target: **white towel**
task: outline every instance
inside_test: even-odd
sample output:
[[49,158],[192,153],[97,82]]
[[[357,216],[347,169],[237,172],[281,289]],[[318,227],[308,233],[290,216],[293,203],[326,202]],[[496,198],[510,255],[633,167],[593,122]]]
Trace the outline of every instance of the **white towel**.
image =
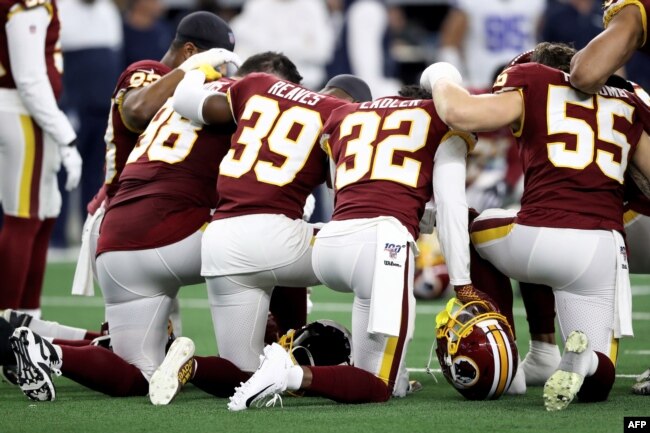
[[614,319],[614,337],[619,338],[629,336],[633,336],[632,313],[632,299],[626,248],[622,235],[618,231],[613,231],[614,235],[617,257],[617,266],[615,296]]
[[377,222],[377,241],[375,265],[368,328],[369,333],[383,334],[389,336],[399,336],[401,322],[402,302],[405,280],[407,251],[410,246],[411,237],[405,227],[395,220],[387,219]]
[[90,239],[93,227],[98,219],[103,217],[105,210],[102,204],[94,214],[88,216],[84,224],[82,231],[81,245],[76,267],[71,291],[73,295],[94,296],[94,289],[92,265],[94,257],[95,251],[91,251],[91,246]]

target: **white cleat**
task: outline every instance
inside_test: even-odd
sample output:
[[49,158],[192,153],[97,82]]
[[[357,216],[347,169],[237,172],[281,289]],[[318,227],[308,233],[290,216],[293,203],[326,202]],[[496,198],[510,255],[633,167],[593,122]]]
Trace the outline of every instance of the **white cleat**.
[[582,331],[573,331],[567,338],[562,359],[557,371],[545,382],[543,395],[544,403],[547,411],[557,411],[565,409],[575,397],[580,389],[584,381],[585,375],[575,371],[582,364],[589,361],[585,357],[590,357],[592,351],[588,350],[589,344],[587,337]]
[[632,393],[640,395],[650,395],[650,369],[648,369],[636,378],[636,383],[632,387]]
[[195,345],[193,341],[186,337],[177,337],[170,347],[164,360],[151,377],[149,385],[149,397],[152,404],[157,405],[166,405],[170,403],[180,391],[183,385],[187,383],[191,378],[193,374],[195,366],[195,362],[193,358],[195,351]]
[[13,335],[9,338],[10,344],[16,358],[17,364],[16,368],[18,384],[25,395],[33,401],[51,401],[55,399],[56,392],[52,379],[52,374],[61,375],[61,362],[60,357],[53,345],[26,327],[15,328]]
[[239,411],[247,409],[251,404],[255,403],[262,404],[262,400],[270,396],[272,397],[266,406],[273,404],[281,397],[278,395],[286,390],[290,368],[294,366],[291,358],[288,352],[277,343],[274,343],[264,348],[264,355],[260,356],[261,362],[257,370],[250,379],[234,390],[235,394],[231,396],[228,405],[229,411]]

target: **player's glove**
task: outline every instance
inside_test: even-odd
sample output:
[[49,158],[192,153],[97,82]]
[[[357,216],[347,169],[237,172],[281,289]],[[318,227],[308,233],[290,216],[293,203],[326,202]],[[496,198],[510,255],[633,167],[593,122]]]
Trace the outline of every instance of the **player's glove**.
[[204,64],[200,66],[197,69],[204,73],[205,77],[206,77],[206,81],[215,81],[219,79],[223,76],[220,72],[210,65],[208,64]]
[[491,309],[496,312],[500,312],[497,306],[492,300],[491,297],[482,291],[477,289],[471,284],[460,286],[453,286],[456,293],[456,298],[464,304],[474,301],[482,301],[486,302]]
[[209,50],[193,55],[184,61],[178,68],[186,73],[191,70],[196,69],[205,64],[215,67],[220,66],[226,63],[231,63],[238,67],[242,64],[241,60],[237,54],[221,48],[214,48]]
[[82,159],[76,147],[76,140],[75,140],[66,146],[60,146],[59,151],[61,158],[61,162],[65,169],[66,170],[67,178],[65,186],[66,191],[70,191],[76,188],[80,182],[82,171]]
[[431,92],[437,81],[442,78],[447,79],[460,86],[462,82],[462,77],[458,69],[451,64],[446,62],[438,62],[427,67],[421,75],[420,82],[421,87]]

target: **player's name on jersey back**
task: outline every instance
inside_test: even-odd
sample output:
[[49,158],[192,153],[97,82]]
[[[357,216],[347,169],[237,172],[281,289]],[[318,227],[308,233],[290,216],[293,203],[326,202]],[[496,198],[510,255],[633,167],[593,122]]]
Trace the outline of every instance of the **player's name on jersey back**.
[[267,92],[282,98],[297,102],[311,106],[315,105],[323,99],[323,96],[316,93],[287,82],[282,81],[278,81],[269,88]]

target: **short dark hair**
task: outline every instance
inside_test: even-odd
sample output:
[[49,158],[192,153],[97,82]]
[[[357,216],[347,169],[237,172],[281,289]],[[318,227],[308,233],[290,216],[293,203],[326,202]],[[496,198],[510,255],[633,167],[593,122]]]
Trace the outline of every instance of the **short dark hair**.
[[253,72],[263,72],[275,75],[280,78],[299,85],[303,78],[299,73],[294,63],[282,53],[268,51],[251,56],[244,62],[238,70],[236,75],[242,77]]
[[541,42],[535,48],[531,56],[530,61],[561,70],[567,73],[570,71],[570,63],[577,50],[570,45],[563,43]]
[[406,85],[402,86],[398,92],[398,95],[406,98],[415,99],[432,99],[432,93],[418,85],[414,85],[410,84],[411,85]]

